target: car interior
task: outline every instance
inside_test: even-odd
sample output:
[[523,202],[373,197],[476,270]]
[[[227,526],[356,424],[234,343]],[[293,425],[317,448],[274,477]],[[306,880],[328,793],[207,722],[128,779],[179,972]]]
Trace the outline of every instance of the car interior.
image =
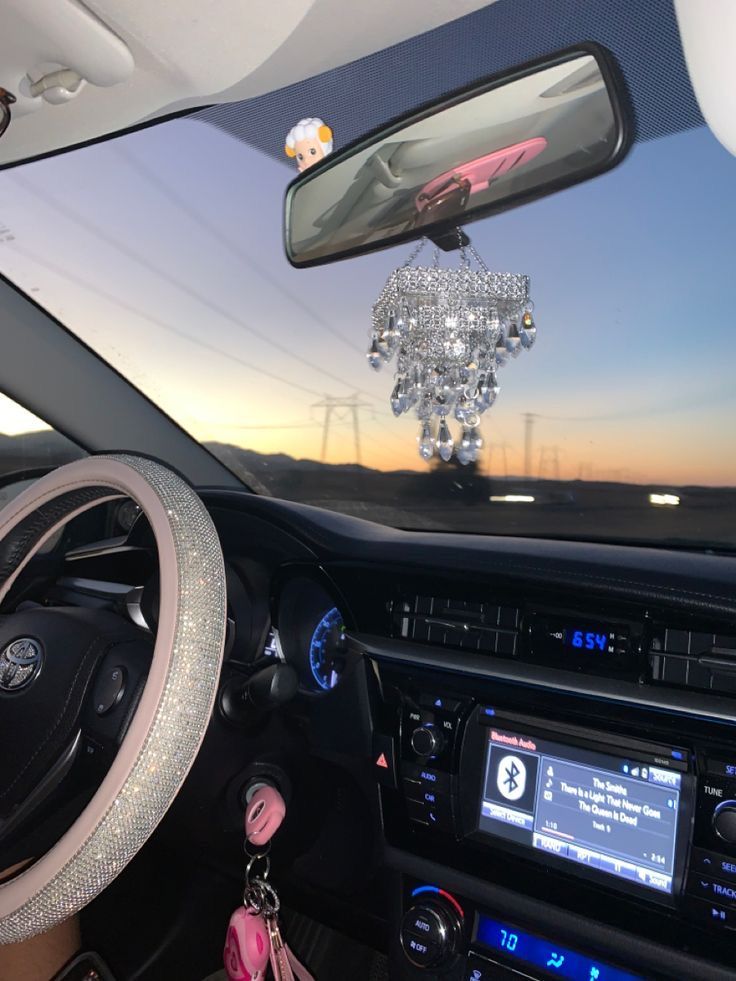
[[728,0],[371,0],[157,0],[0,0],[0,981],[723,981],[736,977],[736,341],[728,313],[736,248],[736,6]]

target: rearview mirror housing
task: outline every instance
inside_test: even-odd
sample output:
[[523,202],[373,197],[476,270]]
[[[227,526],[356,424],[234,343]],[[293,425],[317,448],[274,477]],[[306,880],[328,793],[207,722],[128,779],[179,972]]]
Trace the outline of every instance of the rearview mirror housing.
[[287,189],[285,205],[285,248],[290,263],[297,267],[319,265],[393,246],[424,236],[445,243],[456,227],[525,203],[601,174],[621,161],[631,145],[632,130],[622,78],[610,54],[596,44],[582,44],[450,94],[396,120],[332,154],[296,178]]

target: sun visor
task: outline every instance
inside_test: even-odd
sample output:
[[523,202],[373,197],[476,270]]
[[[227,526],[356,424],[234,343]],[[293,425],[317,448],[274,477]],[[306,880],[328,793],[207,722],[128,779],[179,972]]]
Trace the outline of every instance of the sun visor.
[[677,18],[689,75],[702,113],[712,132],[725,148],[736,156],[736,60],[731,56],[736,42],[736,3],[732,0],[675,0]]

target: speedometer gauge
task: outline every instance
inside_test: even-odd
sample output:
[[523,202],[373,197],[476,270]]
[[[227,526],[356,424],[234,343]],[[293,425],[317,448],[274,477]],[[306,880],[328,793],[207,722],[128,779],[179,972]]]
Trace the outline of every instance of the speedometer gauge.
[[338,687],[356,659],[350,648],[348,633],[352,626],[349,609],[319,582],[303,576],[296,576],[285,583],[280,593],[277,613],[274,619],[278,626],[278,632],[285,662],[292,665],[298,672],[301,690],[308,695],[324,696]]
[[313,631],[309,652],[309,665],[315,681],[322,690],[330,690],[336,686],[344,667],[345,639],[345,628],[342,616],[337,607],[332,607],[321,619]]

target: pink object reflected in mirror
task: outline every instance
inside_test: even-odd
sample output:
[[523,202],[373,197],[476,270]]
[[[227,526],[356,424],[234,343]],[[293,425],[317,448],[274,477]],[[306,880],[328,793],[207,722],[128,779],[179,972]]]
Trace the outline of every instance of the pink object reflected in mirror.
[[435,196],[453,183],[457,184],[463,181],[470,182],[470,195],[488,188],[491,182],[515,169],[528,163],[541,153],[547,146],[547,140],[542,137],[535,137],[492,152],[459,165],[445,172],[428,182],[418,194],[415,201],[417,210],[421,212],[432,200]]

